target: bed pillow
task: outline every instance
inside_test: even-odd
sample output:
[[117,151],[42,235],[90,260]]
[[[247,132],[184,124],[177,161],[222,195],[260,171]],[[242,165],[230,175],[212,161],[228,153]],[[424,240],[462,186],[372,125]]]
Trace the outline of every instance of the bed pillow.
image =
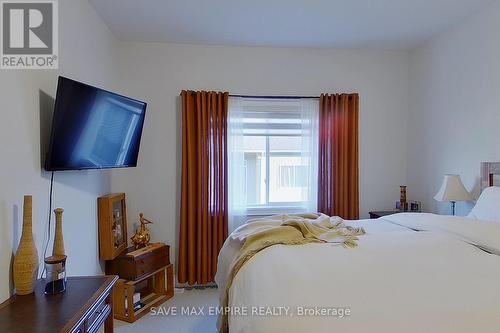
[[484,189],[471,212],[469,213],[468,217],[477,219],[481,220],[499,222],[500,224],[500,187],[492,186]]

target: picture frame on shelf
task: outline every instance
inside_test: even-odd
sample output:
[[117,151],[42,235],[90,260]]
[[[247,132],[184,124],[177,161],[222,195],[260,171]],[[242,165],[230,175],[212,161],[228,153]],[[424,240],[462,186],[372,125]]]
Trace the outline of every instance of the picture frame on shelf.
[[101,260],[111,260],[115,258],[121,253],[127,249],[128,242],[127,225],[127,221],[126,198],[125,193],[115,193],[102,196],[97,199],[98,207],[99,237],[99,255]]

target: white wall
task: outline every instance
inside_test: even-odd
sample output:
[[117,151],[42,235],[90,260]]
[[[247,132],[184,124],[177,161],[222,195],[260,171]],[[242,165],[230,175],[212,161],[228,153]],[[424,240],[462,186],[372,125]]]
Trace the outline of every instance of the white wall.
[[[21,231],[23,194],[33,194],[33,229],[41,263],[43,263],[43,243],[48,211],[48,196],[50,175],[40,169],[40,91],[54,98],[58,74],[67,76],[96,85],[101,85],[111,89],[116,88],[113,77],[117,42],[86,0],[64,0],[59,2],[60,27],[59,32],[59,48],[60,70],[0,70],[0,99],[1,103],[0,132],[0,252],[0,302],[8,298],[12,288],[11,273],[11,261],[13,252],[17,247]],[[54,189],[54,207],[61,207],[65,209],[63,226],[66,250],[68,257],[67,271],[69,275],[90,275],[100,273],[101,269],[98,259],[96,203],[97,196],[110,191],[110,172],[89,171],[87,172],[66,172],[56,173]]]
[[[466,187],[473,190],[477,194],[479,190],[480,161],[500,161],[500,2],[496,2],[487,8],[467,19],[448,31],[434,38],[411,53],[410,60],[410,109],[408,141],[408,176],[410,192],[425,203],[426,209],[449,213],[449,204],[438,204],[432,198],[438,190],[444,173],[459,173]],[[470,210],[472,203],[457,203],[457,214],[465,214]]]
[[231,93],[261,95],[318,95],[322,92],[360,92],[360,165],[361,215],[366,217],[370,209],[388,209],[399,196],[399,185],[406,183],[406,165],[408,94],[408,56],[406,52],[354,50],[333,50],[207,46],[143,43],[122,43],[121,49],[124,56],[121,63],[123,75],[120,80],[122,91],[149,102],[139,161],[139,167],[135,169],[112,171],[112,190],[128,193],[129,221],[134,222],[139,211],[156,222],[151,227],[154,240],[167,242],[172,245],[172,257],[176,258],[180,176],[180,115],[178,95],[182,89],[227,91]]

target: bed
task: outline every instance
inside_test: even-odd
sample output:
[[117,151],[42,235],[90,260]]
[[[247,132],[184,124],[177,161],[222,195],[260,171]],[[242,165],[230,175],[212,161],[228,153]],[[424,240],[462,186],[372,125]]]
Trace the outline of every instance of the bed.
[[[269,247],[253,256],[236,274],[227,294],[229,332],[234,333],[293,332],[408,332],[500,332],[500,187],[491,187],[495,174],[500,173],[500,163],[482,164],[482,175],[484,190],[469,217],[444,216],[422,213],[404,213],[387,216],[374,221],[364,220],[346,222],[354,226],[362,226],[367,234],[359,238],[359,247],[347,248],[330,244],[307,244],[298,246],[278,245]],[[238,240],[229,237],[220,254],[216,281],[223,297],[227,275],[238,246]]]

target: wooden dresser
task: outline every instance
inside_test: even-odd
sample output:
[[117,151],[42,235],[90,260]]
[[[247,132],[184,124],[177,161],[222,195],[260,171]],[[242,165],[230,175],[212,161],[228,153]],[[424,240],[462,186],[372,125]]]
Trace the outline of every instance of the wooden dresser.
[[104,323],[105,333],[113,333],[113,326],[112,289],[118,278],[116,275],[110,276],[82,277],[68,277],[67,282],[67,288],[65,292],[54,295],[44,295],[44,284],[42,280],[38,281],[34,294],[23,296],[15,295],[0,305],[0,332],[21,333],[63,332],[78,333],[95,333]]

